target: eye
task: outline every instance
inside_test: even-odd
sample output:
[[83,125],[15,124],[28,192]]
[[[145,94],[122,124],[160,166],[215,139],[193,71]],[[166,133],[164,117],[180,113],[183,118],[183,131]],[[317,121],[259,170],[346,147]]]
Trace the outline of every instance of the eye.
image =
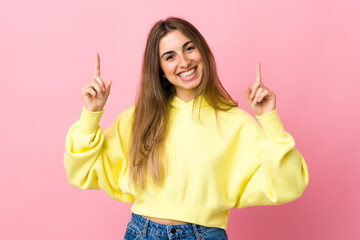
[[193,46],[188,47],[186,50],[189,51],[195,49],[195,47]]
[[170,55],[166,57],[166,59],[167,61],[173,59],[173,55]]

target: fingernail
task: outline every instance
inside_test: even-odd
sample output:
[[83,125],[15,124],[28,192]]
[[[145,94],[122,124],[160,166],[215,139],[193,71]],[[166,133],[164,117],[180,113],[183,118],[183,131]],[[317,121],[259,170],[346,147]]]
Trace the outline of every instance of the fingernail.
[[103,90],[104,93],[106,91],[104,87]]

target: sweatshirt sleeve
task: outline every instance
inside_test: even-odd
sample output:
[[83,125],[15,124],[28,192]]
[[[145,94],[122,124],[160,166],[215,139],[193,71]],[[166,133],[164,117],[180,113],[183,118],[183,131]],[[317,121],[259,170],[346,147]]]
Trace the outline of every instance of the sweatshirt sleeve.
[[295,142],[292,136],[285,131],[276,109],[271,112],[255,117],[259,120],[259,124],[249,113],[250,116],[244,127],[244,131],[247,136],[247,142],[252,145],[248,149],[254,153],[248,154],[253,157],[249,159],[252,161],[250,174],[246,180],[244,185],[240,192],[235,208],[242,208],[250,206],[265,205],[277,205],[293,201],[301,196],[308,184],[309,180],[309,175],[307,166],[303,157],[295,147]]
[[135,200],[132,195],[123,193],[119,185],[120,180],[125,176],[128,166],[127,147],[129,143],[129,137],[131,130],[130,124],[131,114],[133,112],[134,106],[120,114],[110,127],[103,131],[99,124],[103,111],[99,112],[92,112],[83,107],[80,119],[71,126],[66,136],[65,146],[64,163],[67,178],[69,183],[81,189],[101,189],[113,198],[123,202],[131,202]]

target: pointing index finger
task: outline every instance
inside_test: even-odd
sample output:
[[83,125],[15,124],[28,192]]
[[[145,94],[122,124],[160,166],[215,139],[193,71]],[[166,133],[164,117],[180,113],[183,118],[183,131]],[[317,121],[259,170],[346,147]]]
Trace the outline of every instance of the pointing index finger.
[[260,61],[258,61],[256,68],[256,81],[258,82],[262,82],[261,75],[260,65]]
[[98,53],[96,53],[95,60],[95,76],[100,76],[100,57]]

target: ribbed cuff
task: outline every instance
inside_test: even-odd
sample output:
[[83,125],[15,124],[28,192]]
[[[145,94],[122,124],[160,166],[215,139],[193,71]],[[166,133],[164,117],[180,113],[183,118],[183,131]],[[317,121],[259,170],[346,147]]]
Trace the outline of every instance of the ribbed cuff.
[[265,133],[269,140],[274,141],[283,137],[285,132],[285,130],[276,109],[268,113],[266,113],[256,117],[259,121],[265,132]]
[[88,110],[83,106],[82,112],[81,115],[78,126],[78,129],[79,133],[84,134],[90,134],[95,132],[98,126],[102,115],[104,111],[104,110],[96,112],[93,112]]

